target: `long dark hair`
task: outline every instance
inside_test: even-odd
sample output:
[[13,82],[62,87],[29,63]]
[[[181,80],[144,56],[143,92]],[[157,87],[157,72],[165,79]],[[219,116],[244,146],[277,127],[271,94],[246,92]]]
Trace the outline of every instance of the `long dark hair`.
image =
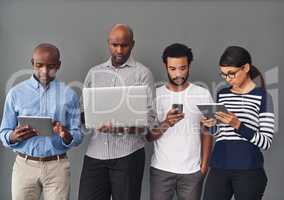
[[262,74],[258,69],[258,68],[253,65],[252,64],[251,57],[248,51],[242,47],[238,46],[230,46],[226,48],[220,59],[219,64],[220,66],[224,67],[228,66],[241,67],[246,64],[249,64],[250,66],[250,71],[248,72],[251,79],[253,80],[257,78],[258,77],[260,78],[261,86],[261,87],[265,89],[265,81]]

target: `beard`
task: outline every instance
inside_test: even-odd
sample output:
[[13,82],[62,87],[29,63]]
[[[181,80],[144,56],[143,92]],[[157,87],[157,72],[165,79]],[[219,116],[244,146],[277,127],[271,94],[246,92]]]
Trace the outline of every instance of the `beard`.
[[170,77],[169,72],[168,74],[168,78],[170,83],[176,86],[181,86],[183,85],[187,82],[189,74],[188,72],[187,75],[184,77],[176,77],[174,78]]
[[119,56],[113,55],[112,56],[111,61],[112,59],[112,64],[115,66],[120,66],[127,62],[128,58],[129,60],[130,54],[132,52],[127,53],[129,54]]

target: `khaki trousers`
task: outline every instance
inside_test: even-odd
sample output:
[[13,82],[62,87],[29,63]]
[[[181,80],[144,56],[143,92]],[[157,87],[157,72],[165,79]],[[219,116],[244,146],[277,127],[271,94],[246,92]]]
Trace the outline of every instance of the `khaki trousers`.
[[70,184],[70,163],[67,158],[62,159],[58,160],[45,162],[28,160],[19,156],[17,156],[13,166],[12,179],[12,200],[39,200],[42,193],[45,200],[69,200]]

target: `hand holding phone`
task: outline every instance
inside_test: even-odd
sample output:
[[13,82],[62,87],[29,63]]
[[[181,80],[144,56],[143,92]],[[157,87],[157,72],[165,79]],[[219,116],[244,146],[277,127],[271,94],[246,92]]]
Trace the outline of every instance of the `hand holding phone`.
[[183,113],[183,104],[173,104],[172,106],[172,110],[173,109],[177,110],[177,113],[180,113],[178,114]]

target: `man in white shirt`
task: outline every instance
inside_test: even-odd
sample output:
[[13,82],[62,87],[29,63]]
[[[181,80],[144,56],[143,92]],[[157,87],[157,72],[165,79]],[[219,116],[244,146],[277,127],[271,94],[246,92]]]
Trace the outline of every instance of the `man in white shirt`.
[[[191,69],[191,63],[193,56],[190,48],[182,44],[172,44],[165,49],[162,56],[164,64],[168,74],[169,82],[156,90],[156,106],[159,124],[155,129],[148,133],[147,138],[150,141],[154,141],[154,153],[152,157],[150,173],[150,200],[171,200],[176,192],[176,194],[179,200],[199,200],[201,196],[203,179],[207,172],[208,168],[208,161],[212,146],[212,139],[210,135],[206,133],[204,128],[200,127],[201,113],[196,105],[202,103],[208,103],[212,102],[212,98],[208,90],[189,82],[188,79]],[[182,110],[173,107],[173,104],[180,104],[176,107],[183,107]]]

